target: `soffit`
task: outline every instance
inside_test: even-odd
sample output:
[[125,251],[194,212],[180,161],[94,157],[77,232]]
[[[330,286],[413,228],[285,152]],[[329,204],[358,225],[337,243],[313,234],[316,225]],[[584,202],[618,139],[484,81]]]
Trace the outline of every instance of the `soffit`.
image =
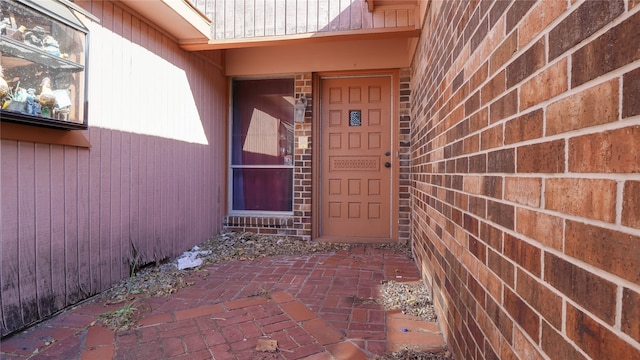
[[349,40],[313,43],[287,43],[277,46],[267,46],[249,47],[229,49],[225,51],[226,62],[225,71],[227,76],[262,76],[276,74],[286,74],[308,72],[346,71],[403,68],[410,66],[417,39],[384,39],[371,39]]
[[195,44],[206,44],[209,40],[211,21],[188,2],[185,0],[118,0],[135,11],[175,38],[180,46]]
[[364,30],[322,33],[310,33],[280,36],[271,36],[247,38],[242,38],[227,40],[210,40],[208,44],[197,43],[184,45],[184,49],[193,51],[202,50],[233,49],[273,46],[303,44],[313,44],[329,42],[365,40],[378,40],[395,39],[402,40],[414,38],[418,38],[420,34],[420,29],[412,26],[389,29],[368,29]]
[[393,7],[391,8],[400,7],[417,7],[418,1],[416,0],[365,0],[368,6],[368,11],[372,12],[376,10],[376,8],[385,7]]

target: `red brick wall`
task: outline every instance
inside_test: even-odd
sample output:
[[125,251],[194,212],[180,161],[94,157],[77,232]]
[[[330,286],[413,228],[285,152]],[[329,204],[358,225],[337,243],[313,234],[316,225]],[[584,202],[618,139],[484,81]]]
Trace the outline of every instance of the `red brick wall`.
[[399,73],[400,92],[399,97],[399,164],[399,186],[398,190],[399,202],[399,214],[398,243],[407,244],[410,238],[411,224],[411,212],[410,191],[411,181],[410,177],[411,169],[410,154],[411,136],[410,132],[411,118],[411,105],[410,100],[411,96],[411,69],[401,69]]
[[640,359],[640,5],[632,0],[584,1],[545,0],[541,1],[433,1],[428,11],[411,75],[411,221],[412,245],[426,282],[431,285],[450,346],[458,359]]

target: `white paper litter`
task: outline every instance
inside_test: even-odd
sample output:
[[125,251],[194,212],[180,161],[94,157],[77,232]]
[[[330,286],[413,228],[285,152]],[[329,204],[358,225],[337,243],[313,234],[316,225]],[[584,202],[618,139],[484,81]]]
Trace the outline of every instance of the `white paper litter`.
[[200,248],[196,246],[192,249],[196,251],[185,251],[177,260],[177,264],[178,270],[181,270],[193,268],[200,266],[203,262],[202,258],[198,258],[199,255],[206,255],[211,253],[211,251],[197,251]]

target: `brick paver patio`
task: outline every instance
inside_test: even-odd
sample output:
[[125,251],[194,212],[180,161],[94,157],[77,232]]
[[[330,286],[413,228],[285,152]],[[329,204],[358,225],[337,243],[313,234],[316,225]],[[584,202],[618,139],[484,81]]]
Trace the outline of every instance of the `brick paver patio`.
[[[347,251],[299,256],[281,256],[252,261],[236,261],[207,266],[204,271],[193,271],[187,280],[195,283],[167,297],[141,299],[135,304],[139,311],[136,327],[130,330],[114,332],[96,323],[99,314],[119,308],[122,304],[107,305],[93,301],[78,306],[27,330],[4,339],[0,344],[1,359],[27,358],[32,359],[299,359],[367,359],[408,346],[415,349],[437,351],[443,348],[443,338],[437,323],[428,323],[395,311],[386,311],[374,302],[382,280],[419,281],[419,274],[413,262],[404,255],[388,250],[365,247],[355,247]],[[256,346],[261,339],[277,340],[277,352],[257,351]]]

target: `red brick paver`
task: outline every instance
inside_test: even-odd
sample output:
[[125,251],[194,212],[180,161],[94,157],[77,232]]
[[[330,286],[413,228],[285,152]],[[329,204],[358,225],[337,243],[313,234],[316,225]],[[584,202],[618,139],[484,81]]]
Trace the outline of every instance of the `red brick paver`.
[[[72,308],[52,319],[2,340],[0,344],[0,360],[19,359],[240,359],[368,359],[389,350],[410,347],[420,350],[435,351],[443,349],[442,335],[437,324],[424,322],[395,312],[387,312],[374,302],[382,280],[415,281],[421,279],[413,261],[392,251],[363,247],[356,247],[336,253],[274,257],[248,262],[235,261],[213,265],[190,273],[187,280],[195,283],[167,297],[138,299],[137,306],[141,311],[136,326],[132,329],[116,333],[96,323],[99,314],[116,309],[118,305],[105,305],[96,301]],[[278,350],[272,353],[258,352],[255,347],[259,339],[277,340]]]

